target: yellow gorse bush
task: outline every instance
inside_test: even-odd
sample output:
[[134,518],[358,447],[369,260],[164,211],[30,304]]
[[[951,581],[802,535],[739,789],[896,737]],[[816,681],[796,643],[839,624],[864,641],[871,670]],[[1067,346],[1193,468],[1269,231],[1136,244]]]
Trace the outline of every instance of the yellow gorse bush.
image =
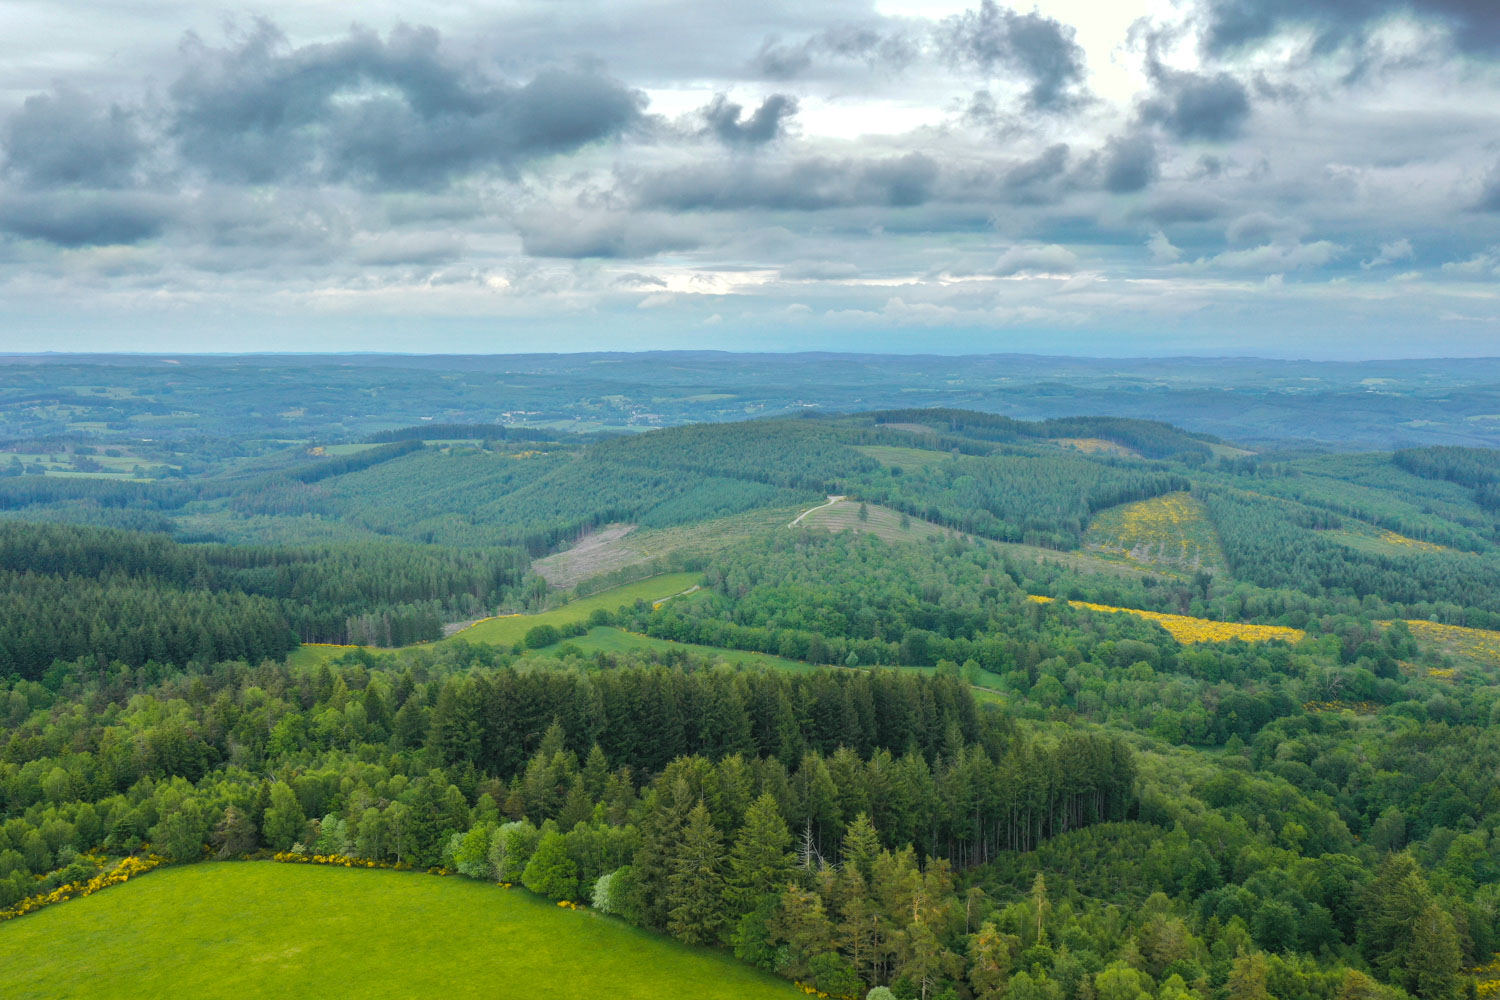
[[1201,502],[1186,492],[1175,492],[1109,509],[1100,513],[1088,530],[1093,547],[1128,557],[1138,562],[1193,567],[1222,565],[1224,561],[1217,535]]
[[1304,710],[1311,713],[1335,713],[1345,711],[1351,711],[1359,715],[1368,715],[1377,713],[1381,706],[1377,703],[1370,701],[1356,701],[1352,702],[1340,700],[1320,701],[1307,701],[1303,705]]
[[[1415,638],[1421,641],[1446,647],[1456,655],[1500,666],[1500,632],[1439,623],[1423,620],[1404,620],[1407,626]],[[1394,623],[1390,621],[1378,621],[1376,625],[1387,626]]]
[[1496,958],[1484,965],[1466,970],[1468,974],[1476,979],[1476,993],[1478,997],[1484,998],[1493,997],[1500,994],[1500,958]]
[[[167,860],[154,854],[143,857],[126,857],[112,870],[103,872],[84,882],[69,883],[58,887],[49,892],[28,897],[6,909],[0,911],[0,922],[22,916],[45,906],[71,899],[88,896],[101,889],[120,884],[162,865]],[[99,861],[98,856],[88,855],[89,860]]]
[[1445,546],[1408,537],[1387,529],[1380,529],[1378,535],[1379,540],[1390,545],[1426,552],[1445,552],[1453,550]]
[[[1127,613],[1159,623],[1177,642],[1186,644],[1229,641],[1236,639],[1251,642],[1275,640],[1298,642],[1307,636],[1303,630],[1282,626],[1247,624],[1216,621],[1194,617],[1110,606],[1080,601],[1066,601],[1071,606],[1106,613]],[[1041,603],[1049,603],[1056,599],[1041,595],[1029,595],[1030,600]]]

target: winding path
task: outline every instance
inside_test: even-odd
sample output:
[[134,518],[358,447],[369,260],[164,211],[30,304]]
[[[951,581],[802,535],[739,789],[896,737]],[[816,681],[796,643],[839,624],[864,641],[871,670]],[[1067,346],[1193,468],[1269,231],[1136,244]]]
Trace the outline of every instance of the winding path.
[[827,502],[804,511],[791,521],[787,526],[794,527],[799,523],[809,514],[814,512],[834,505],[848,498],[844,495],[828,495]]

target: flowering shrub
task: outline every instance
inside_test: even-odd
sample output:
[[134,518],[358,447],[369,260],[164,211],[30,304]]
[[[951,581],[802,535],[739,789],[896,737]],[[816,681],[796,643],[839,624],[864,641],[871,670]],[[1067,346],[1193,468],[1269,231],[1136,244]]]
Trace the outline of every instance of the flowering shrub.
[[[1406,620],[1405,624],[1417,639],[1439,646],[1456,655],[1500,666],[1500,632],[1445,624],[1423,620]],[[1394,624],[1389,621],[1377,621],[1376,625],[1387,626]]]
[[[83,882],[73,882],[62,885],[49,892],[28,897],[8,908],[0,911],[0,922],[22,916],[48,905],[77,897],[88,896],[101,889],[122,883],[136,876],[149,871],[165,863],[166,859],[153,854],[142,857],[126,857],[114,868],[107,872],[103,872]],[[95,856],[87,856],[94,860]]]
[[273,860],[284,863],[314,864],[375,869],[391,869],[402,870],[409,869],[410,865],[353,857],[341,854],[313,854],[289,851],[273,854]]
[[1088,530],[1090,548],[1141,563],[1170,565],[1193,569],[1209,566],[1222,566],[1225,562],[1216,532],[1201,502],[1186,492],[1177,492],[1108,509],[1100,513]]
[[[1220,642],[1239,639],[1249,642],[1273,640],[1296,642],[1305,638],[1306,634],[1303,630],[1281,626],[1221,622],[1194,617],[1110,606],[1081,601],[1067,601],[1071,606],[1106,613],[1126,613],[1151,620],[1162,626],[1178,643]],[[1051,603],[1055,598],[1039,595],[1030,595],[1028,599],[1040,603]]]
[[1500,994],[1500,956],[1487,964],[1467,970],[1468,974],[1476,978],[1476,995],[1481,998],[1493,998]]

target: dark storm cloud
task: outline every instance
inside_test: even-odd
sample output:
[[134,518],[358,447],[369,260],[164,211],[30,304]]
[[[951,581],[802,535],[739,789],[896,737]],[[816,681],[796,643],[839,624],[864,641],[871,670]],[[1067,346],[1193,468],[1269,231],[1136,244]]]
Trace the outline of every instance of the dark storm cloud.
[[118,106],[104,106],[75,91],[63,89],[53,93],[30,96],[8,120],[0,133],[6,171],[34,186],[71,185],[115,187],[130,184],[147,148],[134,115]]
[[931,198],[940,173],[937,162],[923,153],[911,153],[903,156],[867,161],[808,158],[781,165],[764,166],[747,163],[720,163],[700,164],[631,179],[626,184],[642,206],[673,211],[758,209],[778,211],[812,211],[851,206],[907,207],[923,204]]
[[1005,184],[1008,188],[1017,189],[1030,188],[1056,179],[1062,176],[1067,168],[1070,156],[1069,146],[1063,142],[1049,147],[1036,158],[1022,162],[1011,168],[1005,173]]
[[1203,11],[1205,21],[1204,44],[1209,51],[1219,52],[1259,43],[1288,28],[1311,29],[1315,34],[1315,49],[1327,51],[1349,42],[1359,42],[1372,27],[1385,18],[1404,13],[1450,28],[1455,46],[1470,52],[1500,52],[1500,20],[1494,0],[1274,0],[1206,0]]
[[1016,72],[1031,82],[1026,101],[1031,109],[1054,111],[1072,106],[1078,100],[1073,88],[1082,82],[1084,74],[1084,52],[1074,39],[1074,29],[1037,13],[1020,14],[1008,8],[1001,8],[992,0],[983,0],[980,7],[952,17],[945,22],[942,42],[950,59],[960,64],[971,66],[990,76]]
[[1226,73],[1210,75],[1174,71],[1158,68],[1153,74],[1156,85],[1156,93],[1140,104],[1140,116],[1145,121],[1159,124],[1178,139],[1226,140],[1237,137],[1252,112],[1247,90],[1241,83]]
[[9,196],[0,201],[0,231],[69,248],[109,245],[134,244],[158,236],[173,216],[171,205],[159,197],[129,192],[69,193],[45,193],[29,192],[23,197]]
[[774,94],[766,98],[757,109],[747,117],[743,116],[744,109],[740,104],[729,101],[725,95],[719,94],[702,112],[709,131],[729,146],[757,146],[766,144],[784,134],[786,123],[796,113],[798,106],[795,98],[781,94]]
[[398,26],[384,41],[374,33],[356,28],[342,41],[291,48],[273,25],[263,21],[235,45],[216,49],[191,36],[184,46],[187,66],[172,86],[173,130],[185,158],[217,179],[261,183],[297,176],[368,183],[397,188],[430,188],[480,168],[511,169],[528,159],[566,151],[618,134],[639,120],[644,99],[637,93],[590,70],[546,70],[522,87],[491,79],[477,68],[446,55],[436,30]]
[[1154,181],[1160,172],[1156,145],[1148,134],[1137,133],[1129,136],[1109,138],[1102,160],[1102,183],[1104,188],[1112,193],[1123,194],[1142,190]]

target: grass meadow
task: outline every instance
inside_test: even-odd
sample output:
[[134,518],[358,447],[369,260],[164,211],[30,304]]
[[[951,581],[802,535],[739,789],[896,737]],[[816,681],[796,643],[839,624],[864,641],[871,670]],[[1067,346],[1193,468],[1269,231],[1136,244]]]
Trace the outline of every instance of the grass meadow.
[[684,946],[593,911],[562,909],[528,893],[461,878],[404,872],[268,863],[202,863],[168,868],[88,897],[61,903],[0,926],[0,992],[9,1000],[160,998],[326,997],[465,1000],[472,998],[546,997],[567,1000],[678,998],[682,1000],[757,1000],[801,996],[800,989],[718,952]]

